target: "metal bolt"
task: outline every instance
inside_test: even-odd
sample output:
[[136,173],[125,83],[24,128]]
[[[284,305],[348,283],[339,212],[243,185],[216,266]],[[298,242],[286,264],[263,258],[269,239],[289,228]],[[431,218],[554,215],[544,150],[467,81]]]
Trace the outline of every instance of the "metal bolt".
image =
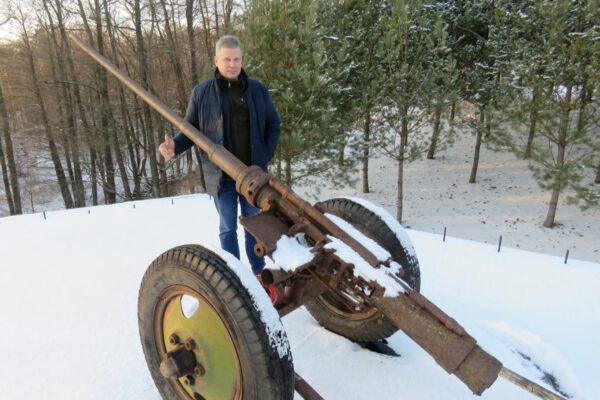
[[194,369],[194,373],[199,376],[201,377],[202,376],[206,373],[205,369],[202,364],[198,363],[196,367]]
[[188,386],[190,386],[194,385],[194,377],[191,375],[186,375],[184,379],[184,384]]
[[193,339],[191,338],[190,338],[185,341],[184,346],[187,351],[192,351],[195,347],[195,343]]
[[179,343],[180,341],[179,337],[175,334],[174,333],[170,335],[169,339],[169,343],[173,345],[175,345]]

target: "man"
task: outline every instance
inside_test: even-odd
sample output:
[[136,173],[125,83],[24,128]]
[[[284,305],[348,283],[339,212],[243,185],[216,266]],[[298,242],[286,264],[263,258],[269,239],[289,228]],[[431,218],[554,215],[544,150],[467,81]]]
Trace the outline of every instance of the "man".
[[[263,84],[255,80],[249,79],[242,67],[242,49],[238,37],[228,35],[220,38],[216,43],[214,76],[195,87],[190,99],[185,119],[214,142],[222,145],[247,165],[257,165],[266,171],[268,163],[274,155],[280,132],[280,120],[267,89]],[[202,153],[201,158],[207,191],[213,198],[220,217],[219,236],[222,248],[240,259],[240,254],[237,237],[238,201],[240,206],[242,216],[256,215],[260,210],[250,205],[244,197],[237,193],[234,181],[225,174]],[[172,139],[165,134],[165,141],[159,145],[159,151],[164,158],[168,160],[190,148],[194,143],[180,132]],[[264,258],[254,255],[255,238],[245,231],[245,249],[253,271],[257,275],[264,267]]]

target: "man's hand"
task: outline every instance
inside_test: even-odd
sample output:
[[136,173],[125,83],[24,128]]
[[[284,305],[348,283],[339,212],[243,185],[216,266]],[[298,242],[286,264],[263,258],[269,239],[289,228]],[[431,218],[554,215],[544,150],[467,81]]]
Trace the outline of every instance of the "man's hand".
[[165,134],[165,140],[159,145],[158,149],[160,153],[165,159],[167,161],[168,161],[174,157],[175,153],[175,144],[172,138],[167,134]]

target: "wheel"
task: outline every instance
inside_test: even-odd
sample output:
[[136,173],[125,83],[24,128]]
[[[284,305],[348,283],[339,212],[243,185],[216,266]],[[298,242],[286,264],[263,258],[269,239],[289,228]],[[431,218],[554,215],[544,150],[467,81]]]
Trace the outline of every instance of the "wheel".
[[[319,209],[343,219],[365,235],[374,240],[391,254],[393,260],[400,264],[405,272],[403,280],[416,290],[420,290],[420,272],[418,262],[411,244],[407,238],[400,240],[394,231],[381,217],[364,206],[348,199],[338,198],[319,203]],[[308,310],[319,323],[327,329],[360,343],[366,343],[386,338],[396,332],[397,328],[374,307],[361,312],[351,310],[328,292],[305,304]]]
[[[226,400],[285,400],[294,398],[294,374],[291,354],[287,337],[275,310],[271,311],[255,304],[265,304],[257,300],[256,289],[247,289],[252,284],[260,285],[249,269],[242,271],[229,260],[229,266],[222,257],[201,246],[189,245],[172,249],[159,256],[148,268],[141,283],[138,301],[138,318],[140,337],[147,364],[157,387],[164,400],[187,399]],[[260,288],[258,294],[268,298]],[[242,272],[250,275],[239,278]]]

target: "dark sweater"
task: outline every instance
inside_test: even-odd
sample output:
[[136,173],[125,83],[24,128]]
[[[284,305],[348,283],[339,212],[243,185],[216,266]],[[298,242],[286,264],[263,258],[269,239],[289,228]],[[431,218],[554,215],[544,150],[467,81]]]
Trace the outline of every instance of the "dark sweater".
[[250,143],[249,116],[248,107],[244,99],[243,94],[247,85],[247,77],[243,73],[238,80],[228,80],[220,75],[217,70],[216,74],[217,82],[220,89],[228,94],[228,104],[221,104],[221,108],[228,107],[229,112],[223,111],[223,115],[229,115],[228,119],[223,121],[224,129],[224,146],[246,165],[250,165],[251,161],[250,152]]

